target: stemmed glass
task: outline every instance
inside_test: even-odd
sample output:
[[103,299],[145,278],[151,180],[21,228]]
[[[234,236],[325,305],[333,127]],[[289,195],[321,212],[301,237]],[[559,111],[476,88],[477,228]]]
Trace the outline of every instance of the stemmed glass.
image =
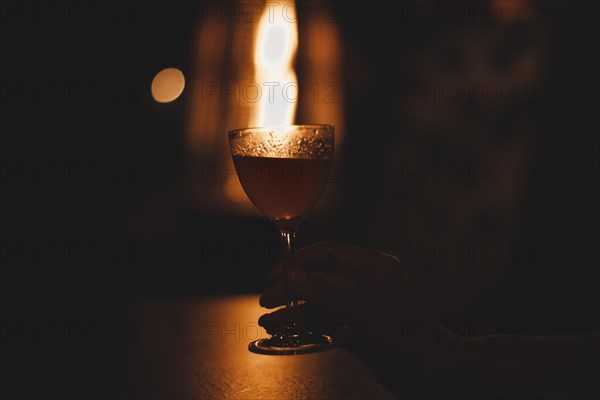
[[[296,244],[296,232],[300,223],[318,201],[326,185],[330,171],[334,147],[334,127],[330,125],[291,125],[293,126],[251,128],[229,131],[230,147],[238,177],[246,193],[256,208],[275,223],[282,238],[284,259],[291,261],[295,258]],[[269,338],[256,340],[249,344],[249,350],[256,353],[276,355],[303,354],[326,350],[334,346],[334,342],[332,336],[310,331],[291,323],[283,327],[280,331]],[[289,302],[286,307],[291,308],[297,306],[297,300]]]

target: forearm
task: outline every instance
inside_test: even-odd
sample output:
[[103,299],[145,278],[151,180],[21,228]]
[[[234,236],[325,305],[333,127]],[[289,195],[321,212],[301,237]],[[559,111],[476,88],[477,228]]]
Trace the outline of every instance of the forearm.
[[430,347],[417,362],[416,369],[419,376],[428,377],[440,385],[468,393],[497,394],[516,396],[536,395],[571,396],[598,395],[598,333],[585,335],[541,336],[516,336],[498,335],[473,338],[459,338],[456,343]]

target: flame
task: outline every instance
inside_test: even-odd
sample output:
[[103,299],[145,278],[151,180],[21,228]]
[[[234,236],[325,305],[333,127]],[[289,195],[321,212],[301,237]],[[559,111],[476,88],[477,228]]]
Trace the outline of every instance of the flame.
[[258,109],[252,115],[249,126],[280,126],[293,124],[296,111],[298,96],[298,83],[293,64],[298,44],[298,36],[295,4],[288,2],[267,1],[258,25],[257,35],[254,48],[255,81],[261,88],[262,92],[258,102]]
[[[254,79],[261,91],[259,99],[250,114],[248,127],[261,127],[290,125],[294,123],[298,99],[298,83],[293,64],[298,44],[298,36],[295,3],[289,2],[266,1],[259,23],[254,46]],[[250,202],[238,181],[229,178],[225,184],[224,191],[228,198],[250,205]]]

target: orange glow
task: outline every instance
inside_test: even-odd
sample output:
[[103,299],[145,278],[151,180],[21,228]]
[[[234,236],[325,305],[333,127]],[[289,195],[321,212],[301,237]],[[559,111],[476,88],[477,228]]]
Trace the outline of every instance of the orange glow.
[[491,14],[498,16],[500,22],[505,23],[515,23],[532,21],[534,17],[534,0],[492,0],[489,4]]
[[[298,34],[296,20],[296,8],[289,3],[267,1],[257,29],[256,39],[254,45],[254,54],[255,82],[261,89],[261,94],[255,109],[251,110],[249,127],[278,126],[290,125],[294,123],[298,99],[298,82],[293,66],[294,59],[298,45]],[[224,190],[228,198],[237,201],[250,203],[238,180],[230,178],[226,181]]]
[[185,85],[185,79],[183,74],[178,68],[166,68],[157,73],[152,82],[151,87],[151,92],[154,100],[160,103],[166,103],[174,101],[180,96],[184,89]]
[[303,44],[303,51],[299,56],[308,61],[304,64],[303,73],[304,81],[300,95],[298,114],[304,119],[321,123],[331,124],[335,126],[336,144],[334,152],[338,153],[341,148],[344,129],[343,104],[343,87],[341,79],[341,40],[335,24],[327,21],[327,15],[323,15],[322,19],[318,21],[309,20],[306,28],[300,36],[300,40]]

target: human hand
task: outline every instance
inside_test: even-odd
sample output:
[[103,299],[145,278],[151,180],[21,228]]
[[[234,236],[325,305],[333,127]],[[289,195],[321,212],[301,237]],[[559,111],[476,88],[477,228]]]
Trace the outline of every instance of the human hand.
[[[418,334],[407,326],[435,325],[435,321],[414,291],[402,264],[396,257],[377,251],[334,242],[325,242],[299,249],[293,262],[282,262],[275,266],[271,273],[273,284],[261,295],[260,304],[271,309],[284,305],[294,298],[299,298],[307,302],[291,309],[282,308],[261,317],[259,323],[270,331],[279,324],[291,321],[307,325],[317,323],[330,327],[334,324],[350,326],[350,332],[342,344],[350,350],[358,352],[365,347],[372,351],[393,349],[399,351],[421,345]],[[411,331],[412,335],[407,335],[407,330]]]

